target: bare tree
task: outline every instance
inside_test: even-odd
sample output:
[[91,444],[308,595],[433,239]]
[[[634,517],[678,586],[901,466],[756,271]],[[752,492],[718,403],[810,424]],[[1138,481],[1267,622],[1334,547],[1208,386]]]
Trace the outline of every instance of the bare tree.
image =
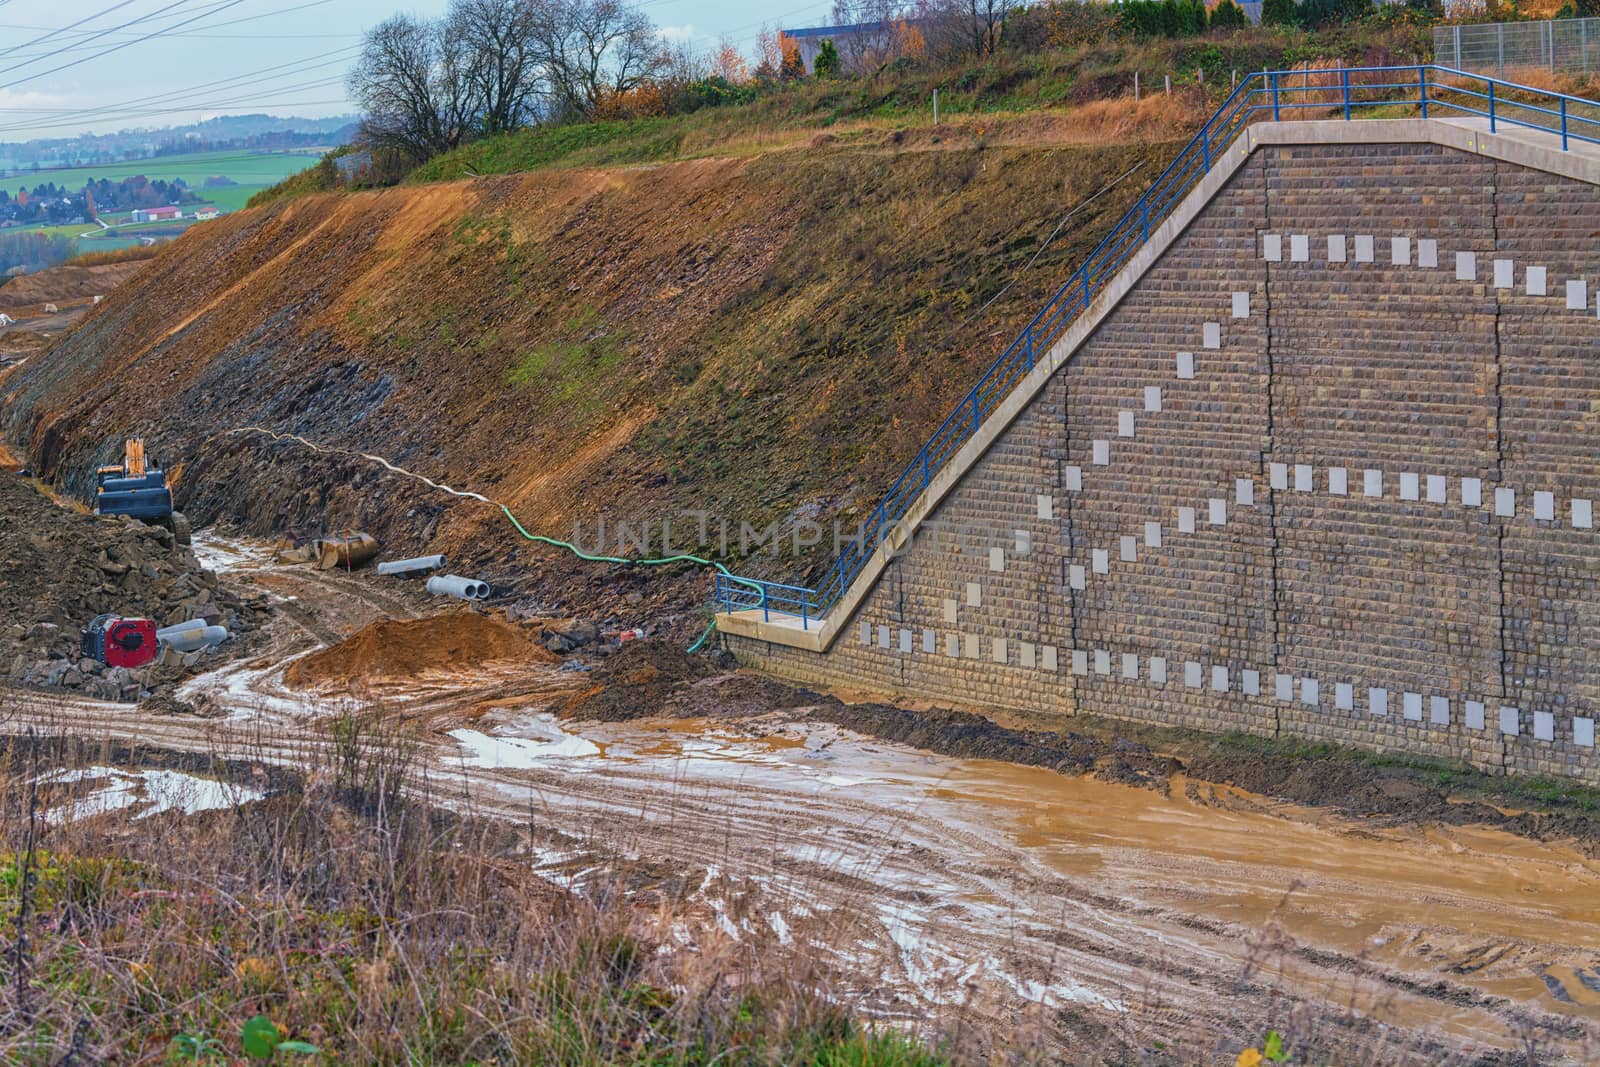
[[759,78],[777,78],[783,63],[783,43],[781,31],[769,24],[763,26],[757,37],[755,75]]
[[751,76],[748,61],[728,37],[724,36],[711,60],[711,68],[713,75],[732,85],[742,85],[749,81]]
[[921,32],[911,21],[911,10],[903,0],[835,0],[832,9],[832,18],[836,25],[853,27],[849,34],[842,34],[835,42],[847,68],[869,74],[905,56],[920,54],[926,47]]
[[535,0],[534,35],[548,78],[553,105],[562,112],[590,116],[605,97],[633,90],[664,67],[667,60],[654,26],[641,11],[618,0]]
[[374,147],[395,151],[419,161],[458,146],[467,137],[471,123],[471,92],[466,70],[454,42],[448,40],[443,27],[408,15],[395,15],[366,33],[359,58],[347,78],[351,96],[363,108],[362,137]]
[[450,46],[462,55],[473,96],[472,109],[480,131],[485,135],[508,131],[525,124],[535,113],[544,84],[544,68],[535,45],[534,27],[535,7],[527,0],[454,0],[447,19],[447,36]]
[[686,48],[679,57],[669,55],[647,17],[623,0],[453,0],[447,17],[431,22],[407,15],[395,15],[366,34],[359,59],[348,77],[350,93],[363,109],[363,139],[371,146],[417,162],[453,148],[474,136],[503,133],[545,116],[593,116],[604,101],[623,94],[664,73],[704,75],[705,60]]
[[1017,0],[966,0],[964,15],[967,22],[972,51],[976,56],[985,57],[994,55],[998,49],[1004,23],[1017,7]]
[[994,55],[999,47],[1005,21],[1022,6],[1018,0],[918,0],[915,9],[915,21],[927,37],[930,48],[936,53],[953,58],[958,55],[969,54],[982,58]]

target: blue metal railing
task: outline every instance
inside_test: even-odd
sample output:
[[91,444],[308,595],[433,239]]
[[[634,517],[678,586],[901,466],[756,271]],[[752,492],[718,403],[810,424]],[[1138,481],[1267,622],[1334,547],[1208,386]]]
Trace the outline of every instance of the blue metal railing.
[[1422,117],[1486,117],[1491,134],[1506,125],[1558,134],[1563,151],[1574,141],[1600,145],[1600,103],[1434,65],[1259,72],[1246,77],[979,380],[911,460],[870,515],[863,540],[847,543],[816,589],[741,577],[718,576],[715,595],[720,611],[761,610],[767,620],[777,613],[807,629],[826,615],[881,544],[947,462],[978,431],[984,420],[1049,350],[1181,201],[1254,121],[1341,117],[1348,121],[1380,108],[1396,117],[1415,111]]

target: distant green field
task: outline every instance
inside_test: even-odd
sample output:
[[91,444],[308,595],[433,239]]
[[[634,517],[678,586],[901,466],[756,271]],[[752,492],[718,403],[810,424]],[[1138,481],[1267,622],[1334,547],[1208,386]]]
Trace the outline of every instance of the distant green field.
[[[141,174],[152,180],[182,179],[203,202],[216,205],[223,213],[242,210],[249,199],[257,192],[317,163],[325,149],[309,149],[284,152],[223,151],[171,156],[70,169],[25,171],[0,178],[0,188],[12,193],[48,182],[70,189],[78,189],[92,179],[119,180]],[[180,233],[186,224],[144,224],[121,231],[101,231],[91,222],[86,224],[16,228],[4,233],[36,232],[74,238],[79,252],[99,251],[130,247],[139,243],[132,231],[162,237],[161,229]],[[204,181],[211,176],[223,176],[238,184],[207,189]],[[128,222],[126,211],[108,219],[115,225]],[[192,213],[195,207],[185,205],[185,213]]]
[[251,196],[274,183],[250,184],[239,185],[212,189],[197,188],[195,192],[204,200],[215,205],[225,212],[242,210]]
[[25,233],[40,233],[50,236],[60,236],[75,238],[82,234],[99,228],[92,223],[71,225],[45,226],[41,225],[11,228],[2,232],[14,234]]
[[[181,178],[200,196],[210,199],[227,210],[236,210],[257,189],[271,185],[314,164],[326,149],[307,149],[288,152],[266,152],[224,151],[171,156],[59,170],[24,171],[0,177],[0,187],[12,193],[19,187],[31,188],[47,181],[70,188],[80,187],[91,179],[117,180],[141,174],[153,180]],[[217,175],[224,176],[240,184],[213,190],[204,189],[205,178]]]

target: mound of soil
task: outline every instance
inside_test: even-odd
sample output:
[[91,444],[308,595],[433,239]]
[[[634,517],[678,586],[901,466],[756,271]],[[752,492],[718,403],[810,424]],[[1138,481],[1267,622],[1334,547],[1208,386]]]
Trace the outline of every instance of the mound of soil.
[[567,714],[573,718],[613,722],[660,716],[687,717],[765,714],[774,710],[813,707],[812,717],[873,737],[955,757],[998,760],[1078,774],[1091,773],[1108,780],[1162,789],[1178,765],[1141,744],[1121,739],[1109,740],[1075,734],[1008,729],[978,714],[948,710],[911,711],[883,704],[845,705],[837,699],[755,674],[722,672],[705,657],[692,655],[673,643],[653,640],[626,644],[592,675],[595,685],[568,701]]
[[1454,799],[1449,788],[1397,775],[1397,771],[1349,759],[1307,757],[1297,758],[1217,749],[1191,757],[1186,770],[1191,779],[1233,786],[1254,793],[1310,806],[1331,807],[1351,816],[1409,824],[1484,825],[1539,839],[1570,839],[1592,844],[1600,839],[1600,816],[1582,811],[1506,812],[1486,802]]
[[371,624],[345,640],[296,661],[285,674],[290,685],[306,688],[384,678],[413,678],[430,671],[472,667],[496,661],[514,660],[549,663],[560,659],[537,644],[531,633],[513,624],[468,611],[416,620],[385,619]]
[[1004,727],[979,714],[938,709],[913,711],[882,704],[847,705],[829,698],[813,713],[813,717],[870,736],[958,758],[986,759],[1051,769],[1068,774],[1094,773],[1099,779],[1165,790],[1168,777],[1178,768],[1173,760],[1155,754],[1142,744],[1122,739],[1109,740],[1066,732],[1026,731]]
[[16,475],[0,474],[0,668],[9,682],[28,687],[77,689],[103,699],[135,700],[142,689],[126,669],[109,670],[79,655],[81,631],[100,613],[153,618],[161,627],[201,616],[226,626],[233,636],[242,637],[257,629],[266,618],[266,602],[257,598],[243,599],[229,590],[186,549],[174,545],[170,531],[133,520],[79,514],[60,507]]
[[565,715],[582,720],[616,722],[671,713],[666,706],[674,696],[692,684],[714,676],[720,672],[704,657],[691,655],[676,643],[655,639],[635,641],[622,645],[593,675],[594,687],[578,694],[568,703]]
[[716,675],[682,686],[669,697],[663,713],[680,718],[716,717],[729,718],[767,714],[775,710],[809,707],[825,703],[829,699],[819,694],[752,673],[740,672]]
[[147,259],[87,266],[63,265],[15,278],[0,287],[0,310],[18,310],[40,306],[48,302],[61,303],[86,299],[109,293],[135,274],[147,264]]

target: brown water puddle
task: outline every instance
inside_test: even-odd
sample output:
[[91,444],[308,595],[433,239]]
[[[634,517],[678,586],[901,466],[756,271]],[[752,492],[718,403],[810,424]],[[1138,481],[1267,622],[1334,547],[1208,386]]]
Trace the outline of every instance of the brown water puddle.
[[1110,892],[1130,892],[1147,902],[1255,930],[1275,924],[1303,945],[1555,1010],[1600,1021],[1600,865],[1571,848],[1536,842],[1497,830],[1453,827],[1367,829],[1359,822],[1231,791],[1262,811],[1237,811],[1185,799],[1182,779],[1174,781],[1172,796],[1006,764],[961,764],[933,795],[979,805],[1012,840],[1064,875],[1092,876]]

